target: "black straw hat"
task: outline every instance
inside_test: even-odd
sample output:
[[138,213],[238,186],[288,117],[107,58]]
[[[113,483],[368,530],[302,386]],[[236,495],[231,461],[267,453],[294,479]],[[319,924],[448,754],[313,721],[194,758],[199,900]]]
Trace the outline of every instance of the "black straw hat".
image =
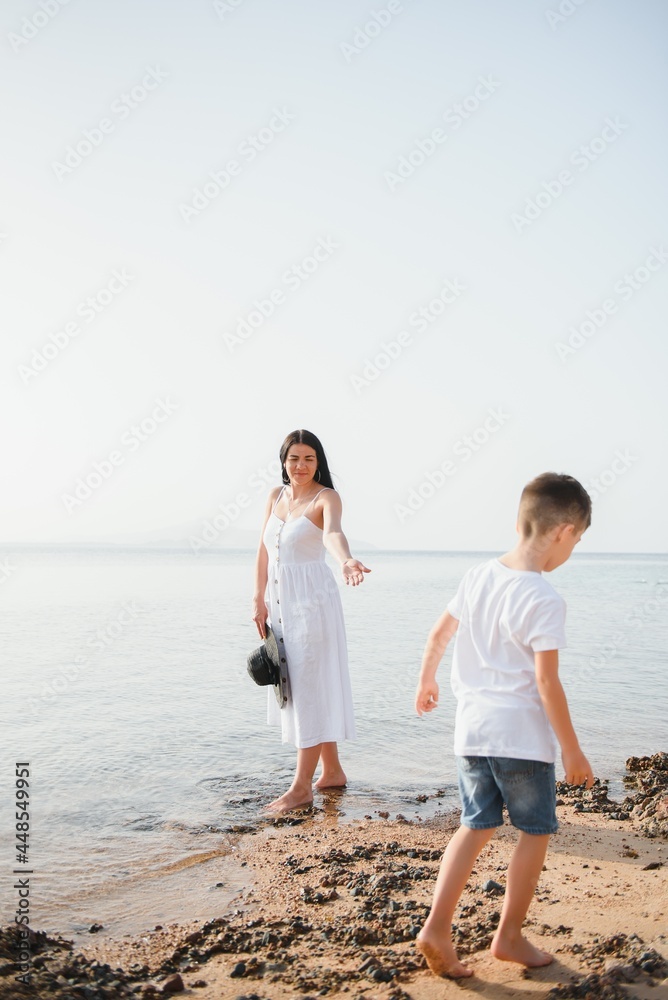
[[283,651],[279,651],[279,646],[269,623],[265,624],[266,636],[262,645],[250,653],[247,659],[247,669],[250,676],[257,685],[264,686],[273,685],[278,705],[282,709],[288,701],[288,685],[287,662]]

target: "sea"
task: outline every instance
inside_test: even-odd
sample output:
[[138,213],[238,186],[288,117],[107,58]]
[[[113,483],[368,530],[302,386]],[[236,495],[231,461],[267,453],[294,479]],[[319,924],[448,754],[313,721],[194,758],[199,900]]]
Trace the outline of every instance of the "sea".
[[[59,549],[3,552],[0,610],[2,699],[0,709],[0,868],[3,873],[1,923],[13,922],[19,899],[15,884],[30,873],[30,922],[33,927],[85,941],[96,924],[113,937],[144,932],[156,925],[214,918],[248,888],[234,856],[242,831],[266,827],[261,807],[289,787],[296,753],[266,721],[267,690],[254,685],[246,672],[246,657],[259,641],[251,618],[254,554],[247,550]],[[342,823],[389,814],[420,823],[457,808],[456,780],[452,747],[454,706],[449,686],[449,652],[439,668],[440,702],[438,710],[420,719],[413,708],[417,676],[426,636],[468,568],[497,553],[393,552],[375,550],[359,554],[372,571],[359,588],[342,587],[358,738],[339,748],[349,784],[345,791],[316,796],[314,822]],[[625,758],[668,749],[666,714],[668,687],[668,555],[590,555],[578,553],[549,577],[567,602],[568,647],[560,656],[560,671],[579,738],[597,776],[611,780],[611,794],[622,795]],[[18,790],[30,816],[14,822]]]

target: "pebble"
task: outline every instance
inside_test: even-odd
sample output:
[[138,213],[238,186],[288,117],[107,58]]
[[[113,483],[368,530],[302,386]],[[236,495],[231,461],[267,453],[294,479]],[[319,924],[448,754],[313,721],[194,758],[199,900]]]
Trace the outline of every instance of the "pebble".
[[183,992],[185,988],[181,975],[177,973],[168,978],[162,985],[162,993],[168,995]]
[[393,977],[390,970],[380,968],[376,968],[371,974],[372,979],[377,982],[391,982]]
[[623,979],[628,982],[632,982],[639,977],[639,969],[633,965],[625,963],[617,959],[606,959],[604,966],[605,972],[610,974],[619,979]]
[[491,879],[484,882],[482,886],[482,890],[489,895],[500,895],[505,893],[505,889],[504,886],[494,880]]

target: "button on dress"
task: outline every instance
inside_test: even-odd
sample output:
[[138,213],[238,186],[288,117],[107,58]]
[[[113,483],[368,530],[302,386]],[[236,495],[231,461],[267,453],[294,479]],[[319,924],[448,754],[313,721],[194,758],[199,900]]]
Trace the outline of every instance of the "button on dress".
[[282,725],[282,741],[304,749],[325,742],[341,742],[356,736],[342,603],[334,575],[326,562],[322,531],[305,514],[284,522],[272,510],[263,537],[269,559],[266,598],[270,624],[280,648],[285,649],[289,679],[289,695],[286,707],[279,709],[272,689],[268,691],[268,723]]

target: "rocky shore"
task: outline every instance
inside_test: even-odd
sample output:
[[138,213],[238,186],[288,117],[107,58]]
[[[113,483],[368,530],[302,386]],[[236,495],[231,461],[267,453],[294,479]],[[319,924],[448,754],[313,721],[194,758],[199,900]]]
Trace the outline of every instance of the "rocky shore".
[[0,999],[49,998],[56,1000],[115,1000],[180,995],[209,1000],[277,1000],[344,994],[393,1000],[451,997],[466,989],[500,1000],[510,997],[630,997],[668,1000],[668,753],[627,760],[627,795],[621,803],[610,800],[606,783],[598,781],[590,792],[558,784],[560,831],[555,835],[529,917],[527,935],[556,956],[552,965],[532,971],[494,960],[487,950],[499,917],[514,832],[505,825],[485,849],[462,898],[455,922],[456,945],[476,974],[464,984],[436,978],[426,968],[413,943],[427,913],[442,851],[458,819],[444,816],[425,823],[379,817],[344,825],[324,813],[313,812],[279,821],[244,835],[237,853],[239,866],[249,873],[241,904],[211,922],[158,927],[139,937],[110,940],[101,933],[92,935],[90,944],[78,949],[62,938],[31,932],[31,971],[29,984],[17,980],[18,929],[13,925],[0,930]]

